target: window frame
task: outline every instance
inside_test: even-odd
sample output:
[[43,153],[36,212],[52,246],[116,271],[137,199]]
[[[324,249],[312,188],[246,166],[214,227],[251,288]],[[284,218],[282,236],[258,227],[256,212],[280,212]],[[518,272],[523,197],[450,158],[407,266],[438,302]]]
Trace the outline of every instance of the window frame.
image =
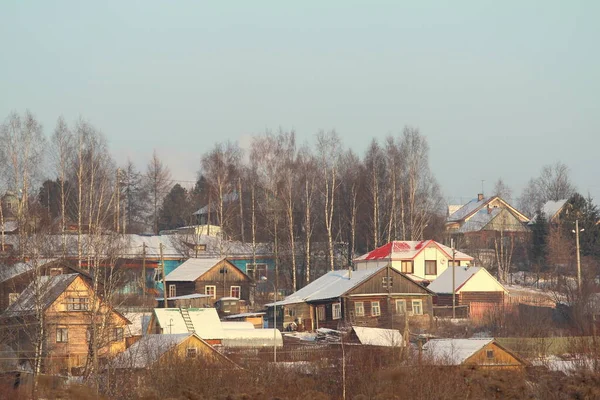
[[486,352],[486,358],[489,359],[493,359],[494,357],[494,350],[492,349],[487,349]]
[[453,262],[452,258],[451,260],[450,258],[448,261],[448,267],[452,267],[454,263],[454,268],[455,267],[459,267],[461,266],[460,264],[460,260],[456,260]]
[[56,343],[68,343],[69,332],[68,331],[68,327],[57,327],[56,330],[56,335],[55,340],[56,338]]
[[[246,263],[246,273],[249,277],[254,278],[254,273],[256,270],[256,278],[260,279],[261,276],[265,276],[266,278],[268,270],[268,266],[267,263],[260,263],[256,262],[258,263]],[[261,271],[263,274],[261,275]]]
[[389,276],[382,276],[382,282],[381,280],[382,286],[384,289],[393,288],[393,276],[391,275]]
[[124,328],[122,327],[114,327],[112,331],[112,341],[114,341],[115,342],[124,340]]
[[[371,301],[371,316],[381,316],[381,309],[380,302],[378,301]],[[377,310],[377,312],[374,311]]]
[[[238,299],[241,299],[241,286],[237,285],[233,286],[230,286],[230,297],[234,297]],[[235,296],[233,292],[234,288],[237,288],[239,296]]]
[[325,321],[326,319],[326,310],[325,306],[317,306],[316,309],[317,317],[317,321]]
[[177,292],[176,284],[169,284],[168,287],[168,298],[171,298],[176,297],[176,290]]
[[[425,269],[424,274],[427,275],[437,275],[437,260],[425,260],[424,265]],[[434,273],[429,273],[428,270],[428,263],[430,266],[433,262],[434,269]]]
[[[212,299],[216,299],[216,285],[205,285],[204,290],[205,293],[203,294],[211,296]],[[211,290],[212,288],[212,293],[208,293],[210,288]]]
[[[407,303],[405,299],[396,299],[395,302],[395,313],[398,315],[405,315],[407,312]],[[398,306],[399,304],[403,304],[403,312],[399,312],[398,310]]]
[[8,305],[10,305],[17,301],[20,295],[20,293],[14,292],[10,292],[8,296]]
[[339,302],[332,304],[332,320],[338,320],[342,318],[342,316],[341,303]]
[[[407,274],[414,274],[414,260],[402,260],[401,263],[401,272]],[[410,263],[410,271],[405,271],[405,263]]]
[[[414,315],[423,315],[423,301],[420,299],[416,299],[411,301],[412,313]],[[419,311],[417,314],[415,311],[415,306],[416,304]]]
[[196,347],[189,347],[187,348],[186,349],[186,358],[197,358],[198,354],[198,348]]
[[[355,301],[354,304],[355,316],[357,316],[361,317],[365,315],[364,302],[362,301]],[[360,309],[360,313],[359,311]]]
[[82,296],[80,297],[67,297],[65,300],[66,311],[72,312],[76,312],[89,311],[90,299],[88,296]]

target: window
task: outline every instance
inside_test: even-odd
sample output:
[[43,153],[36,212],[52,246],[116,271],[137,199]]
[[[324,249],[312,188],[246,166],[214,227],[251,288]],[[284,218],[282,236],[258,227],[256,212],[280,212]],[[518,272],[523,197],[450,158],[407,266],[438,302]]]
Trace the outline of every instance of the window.
[[405,314],[406,312],[406,301],[404,300],[396,300],[395,304],[396,310],[396,314]]
[[123,328],[119,327],[115,328],[114,328],[112,332],[112,340],[115,341],[122,341],[124,336],[124,332]]
[[50,276],[54,276],[61,275],[62,273],[62,268],[50,268],[49,272]]
[[371,315],[374,316],[380,316],[381,314],[380,306],[379,301],[375,301],[371,302]]
[[494,353],[493,349],[489,349],[491,350],[487,350],[486,353],[487,358],[490,359],[494,358]]
[[391,276],[386,276],[382,277],[382,287],[385,288],[392,288],[393,286],[393,277]]
[[335,303],[333,304],[332,305],[332,319],[337,320],[337,319],[341,319],[341,303]]
[[251,263],[247,263],[246,266],[246,274],[251,277],[257,279],[258,279],[263,276],[267,276],[267,264],[265,263],[257,263],[255,264]]
[[68,342],[68,328],[62,328],[58,327],[56,331],[56,342],[59,343],[64,343]]
[[66,299],[66,305],[67,311],[85,311],[89,310],[89,298],[87,297],[78,297],[74,298],[72,297]]
[[410,261],[402,261],[401,264],[401,272],[410,274],[414,273],[414,263],[411,259]]
[[212,285],[209,285],[205,286],[205,294],[210,296],[214,299],[216,299],[216,286]]
[[169,298],[176,297],[176,285],[174,284],[169,284],[168,289],[169,293],[168,296]]
[[198,351],[197,348],[187,348],[186,351],[186,358],[196,358],[197,356]]
[[283,307],[285,308],[285,312],[286,316],[291,317],[295,317],[296,315],[296,309],[291,307]]
[[364,316],[364,303],[362,302],[356,302],[354,303],[355,307],[355,315],[358,316]]
[[317,317],[318,321],[324,321],[325,319],[326,314],[325,311],[325,307],[323,306],[318,306],[317,309]]
[[19,295],[19,293],[9,293],[9,298],[8,296],[9,301],[9,305],[13,303],[18,299]]
[[233,297],[238,298],[238,300],[241,296],[241,287],[239,286],[231,286],[230,291],[230,296]]
[[421,315],[423,314],[422,301],[423,300],[412,300],[412,309],[413,315]]
[[448,260],[448,264],[451,268],[452,266],[459,267],[460,265],[460,261],[458,260]]
[[437,275],[437,261],[435,260],[426,260],[425,263],[425,275]]

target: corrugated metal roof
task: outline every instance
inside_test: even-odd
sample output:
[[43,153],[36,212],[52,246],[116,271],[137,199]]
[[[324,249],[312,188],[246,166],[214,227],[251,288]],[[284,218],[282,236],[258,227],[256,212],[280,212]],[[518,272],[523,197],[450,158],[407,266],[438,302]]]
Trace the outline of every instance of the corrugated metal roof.
[[457,222],[462,220],[470,214],[482,207],[488,202],[488,201],[492,199],[488,197],[481,200],[473,199],[449,216],[447,220],[449,222]]
[[484,347],[493,341],[493,338],[473,338],[471,339],[431,339],[423,346],[424,354],[432,358],[439,363],[449,365],[460,365]]
[[35,312],[36,303],[39,303],[44,310],[53,303],[80,274],[63,274],[65,275],[47,276],[42,276],[35,279],[23,292],[5,311],[5,315],[10,316],[27,315]]
[[169,282],[176,281],[180,281],[191,282],[196,280],[220,262],[225,258],[190,258],[179,266],[165,277],[165,280]]
[[20,275],[27,272],[33,271],[36,267],[40,267],[44,265],[58,260],[54,258],[52,259],[42,259],[33,261],[25,262],[21,262],[10,265],[0,265],[0,283],[4,282]]
[[[348,291],[369,278],[386,266],[381,267],[354,271],[343,270],[331,271],[324,275],[282,300],[277,302],[276,305],[294,304],[303,302],[330,299],[339,297]],[[266,306],[272,306],[276,303],[271,303]]]
[[401,334],[399,330],[353,326],[353,329],[361,344],[366,345],[390,347],[398,347],[404,345]]
[[[225,335],[218,315],[216,309],[212,308],[191,308],[186,309],[192,322],[195,333],[202,339],[222,339]],[[188,329],[184,320],[181,309],[177,308],[155,308],[154,312],[157,322],[165,334],[170,334],[189,333]]]
[[456,231],[457,232],[461,233],[476,232],[481,230],[493,220],[503,209],[499,208],[490,208],[491,210],[483,209],[477,212]]
[[154,364],[164,354],[193,335],[192,333],[183,333],[181,334],[152,334],[146,335],[141,338],[125,351],[116,356],[111,364],[115,368],[129,368],[133,369],[146,368]]

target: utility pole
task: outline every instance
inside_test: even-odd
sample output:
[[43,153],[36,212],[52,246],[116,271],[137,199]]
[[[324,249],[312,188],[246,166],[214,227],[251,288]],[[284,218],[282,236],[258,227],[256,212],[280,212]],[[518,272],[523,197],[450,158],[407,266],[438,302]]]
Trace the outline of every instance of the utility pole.
[[455,257],[456,251],[454,247],[454,238],[451,238],[452,258],[452,318],[455,319],[456,317],[456,304],[455,299],[456,295],[455,282]]
[[144,300],[146,297],[147,288],[146,285],[146,245],[144,241],[143,245],[142,260],[142,282],[143,294]]
[[165,271],[164,263],[163,250],[163,245],[161,242],[159,246],[160,254],[161,265],[162,271],[163,291],[164,308],[168,308],[167,303],[168,303],[167,298],[167,291]]
[[580,253],[580,249],[579,232],[580,232],[578,224],[578,219],[576,219],[575,223],[576,243],[576,247],[577,255],[576,253],[577,261],[577,273],[578,289],[580,296],[581,294],[582,285],[581,278],[581,272]]

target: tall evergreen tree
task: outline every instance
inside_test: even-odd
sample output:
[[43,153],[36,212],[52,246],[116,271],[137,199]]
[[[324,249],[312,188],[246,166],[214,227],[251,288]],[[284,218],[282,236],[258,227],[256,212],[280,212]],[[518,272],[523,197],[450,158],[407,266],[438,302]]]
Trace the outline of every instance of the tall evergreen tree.
[[159,211],[159,220],[158,224],[159,230],[173,229],[181,227],[189,224],[191,216],[189,198],[187,190],[178,184],[175,184],[170,191],[165,197],[163,201],[162,206]]
[[532,230],[531,247],[531,261],[537,271],[542,271],[546,265],[546,258],[548,242],[549,225],[545,213],[538,209],[537,213],[537,217],[531,229]]

